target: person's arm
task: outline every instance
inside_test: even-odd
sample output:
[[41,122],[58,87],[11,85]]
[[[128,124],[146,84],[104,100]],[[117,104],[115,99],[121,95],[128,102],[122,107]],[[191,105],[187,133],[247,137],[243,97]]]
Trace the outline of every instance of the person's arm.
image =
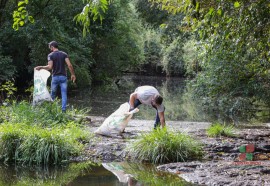
[[160,112],[158,113],[159,115],[161,126],[163,128],[164,128],[166,124],[165,123],[165,119],[164,112]]
[[134,93],[130,94],[129,105],[130,103],[130,111],[134,109],[134,105],[135,101],[137,98],[137,93],[136,92],[132,92]]
[[36,70],[40,70],[43,69],[47,70],[51,70],[53,66],[53,62],[52,61],[48,61],[48,65],[44,66],[39,66],[35,67]]
[[76,78],[75,74],[74,69],[69,59],[70,58],[65,58],[65,61],[71,74],[71,79],[73,83],[75,82]]

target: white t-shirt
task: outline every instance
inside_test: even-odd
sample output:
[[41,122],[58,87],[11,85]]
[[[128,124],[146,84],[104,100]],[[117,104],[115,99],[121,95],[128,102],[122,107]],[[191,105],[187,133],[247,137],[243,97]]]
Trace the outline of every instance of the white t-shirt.
[[[142,104],[146,104],[147,105],[152,106],[151,102],[156,94],[160,95],[157,89],[152,86],[142,86],[138,87],[135,91],[137,93],[137,97]],[[164,112],[165,108],[164,110],[164,105],[162,104],[157,107],[158,112]]]

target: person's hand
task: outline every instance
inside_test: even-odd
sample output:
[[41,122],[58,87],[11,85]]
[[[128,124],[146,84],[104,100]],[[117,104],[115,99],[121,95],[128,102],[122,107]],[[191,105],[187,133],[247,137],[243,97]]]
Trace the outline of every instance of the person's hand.
[[35,66],[35,70],[39,70],[43,68],[41,66],[37,66],[36,68]]
[[129,112],[130,112],[135,109],[134,107],[130,107]]
[[75,75],[71,75],[71,81],[74,83],[76,80],[76,76]]

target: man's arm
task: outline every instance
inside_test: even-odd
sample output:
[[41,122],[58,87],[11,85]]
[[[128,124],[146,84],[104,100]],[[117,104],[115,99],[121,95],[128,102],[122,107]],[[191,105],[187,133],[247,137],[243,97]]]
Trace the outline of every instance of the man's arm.
[[48,61],[48,65],[44,66],[39,66],[35,67],[36,70],[40,70],[43,69],[47,70],[51,70],[53,66],[53,62],[52,61]]
[[132,92],[134,93],[130,94],[129,105],[130,103],[130,111],[134,109],[134,105],[135,101],[137,98],[137,93],[136,92]]
[[164,112],[159,112],[159,114],[158,112],[159,116],[162,128],[164,128],[166,124],[165,125],[165,121]]
[[71,79],[73,83],[75,82],[76,78],[75,74],[74,69],[69,59],[70,58],[65,58],[65,61],[71,74]]

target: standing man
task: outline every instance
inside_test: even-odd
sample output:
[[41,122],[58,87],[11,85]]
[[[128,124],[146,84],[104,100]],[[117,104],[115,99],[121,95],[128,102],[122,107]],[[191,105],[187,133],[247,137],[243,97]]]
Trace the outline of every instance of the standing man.
[[76,78],[73,67],[69,59],[68,55],[64,52],[59,50],[58,47],[58,43],[55,41],[51,41],[49,44],[49,48],[51,52],[48,56],[48,65],[44,66],[38,66],[34,69],[38,70],[43,69],[48,70],[52,70],[51,94],[53,101],[56,97],[56,92],[59,85],[61,89],[62,105],[62,112],[66,112],[67,98],[67,75],[65,67],[65,63],[66,64],[71,74],[71,79],[73,83],[75,82]]
[[141,104],[143,104],[151,106],[156,109],[156,118],[154,126],[155,129],[160,126],[161,123],[162,128],[165,127],[165,119],[164,114],[165,108],[163,104],[162,105],[163,99],[160,95],[157,89],[152,86],[140,86],[131,94],[130,95],[129,103],[130,105],[130,111],[136,108]]

